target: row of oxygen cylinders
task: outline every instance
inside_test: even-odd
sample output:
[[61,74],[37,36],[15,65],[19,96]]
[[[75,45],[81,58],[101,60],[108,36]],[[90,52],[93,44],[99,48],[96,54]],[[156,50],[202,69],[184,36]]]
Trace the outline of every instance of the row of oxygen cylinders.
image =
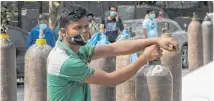
[[[139,70],[136,75],[131,78],[127,81],[121,84],[116,87],[108,87],[95,85],[91,85],[92,101],[181,101],[181,54],[178,52],[170,52],[163,50],[163,56],[160,58],[161,64],[151,64]],[[40,31],[40,37],[36,40],[36,44],[32,45],[27,51],[25,55],[25,82],[24,97],[24,101],[44,101],[48,100],[47,93],[47,73],[46,64],[48,55],[52,48],[46,44],[43,33]],[[210,18],[206,16],[202,25],[200,24],[195,14],[192,21],[189,25],[188,30],[188,57],[189,67],[191,71],[203,65],[203,61],[212,61],[210,57],[213,52],[213,26]],[[7,32],[7,28],[3,25],[1,29],[0,39],[1,51],[0,49],[1,65],[1,73],[0,86],[1,92],[0,97],[0,101],[17,101],[16,68],[16,50],[15,46],[9,39]],[[107,72],[111,72],[124,66],[131,63],[129,62],[130,55],[124,55],[122,56],[112,57],[108,57],[92,61],[89,65],[95,67],[99,67]],[[163,34],[162,38],[163,37],[172,37],[168,34]],[[207,55],[203,55],[201,51],[205,51]]]

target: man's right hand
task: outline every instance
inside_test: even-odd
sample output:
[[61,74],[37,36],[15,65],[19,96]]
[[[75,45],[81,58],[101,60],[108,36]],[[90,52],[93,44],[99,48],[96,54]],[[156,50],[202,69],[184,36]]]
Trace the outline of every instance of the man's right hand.
[[152,45],[146,48],[145,49],[142,55],[146,55],[147,59],[147,62],[159,59],[162,55],[162,51],[158,45]]

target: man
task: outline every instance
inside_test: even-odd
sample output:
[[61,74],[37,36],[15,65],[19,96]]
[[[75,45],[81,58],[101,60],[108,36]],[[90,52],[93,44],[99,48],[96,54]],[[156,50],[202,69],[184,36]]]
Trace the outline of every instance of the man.
[[98,31],[99,31],[99,24],[95,21],[94,16],[92,13],[90,13],[86,16],[88,17],[89,27],[91,30],[91,35]]
[[111,6],[109,9],[110,13],[109,11],[109,16],[102,21],[102,22],[105,26],[105,29],[106,33],[105,33],[108,38],[108,39],[111,43],[115,42],[118,35],[118,31],[121,30],[119,31],[123,31],[123,25],[122,21],[119,17],[119,15],[116,7],[115,6]]
[[157,26],[157,24],[155,20],[155,11],[153,10],[149,10],[147,11],[149,14],[149,18],[144,20],[143,24],[143,28],[144,38],[151,38],[158,37]]
[[[49,101],[91,101],[91,95],[90,88],[89,84],[94,84],[108,86],[115,86],[119,84],[124,82],[133,76],[142,66],[146,64],[150,61],[155,60],[161,56],[161,52],[160,47],[166,49],[170,51],[175,51],[177,46],[177,42],[171,38],[159,38],[147,39],[131,40],[115,42],[115,43],[96,46],[91,46],[86,43],[89,37],[89,32],[87,14],[86,9],[76,5],[72,5],[64,8],[59,16],[60,33],[63,39],[57,41],[57,45],[53,48],[48,57],[48,63],[47,61],[48,71],[47,83],[48,91]],[[113,56],[129,54],[139,51],[146,48],[142,55],[135,62],[124,67],[120,69],[110,73],[100,70],[88,67],[88,63],[92,60],[109,56]],[[172,49],[168,48],[171,43],[175,47]]]
[[44,36],[44,39],[46,39],[48,46],[49,44],[52,48],[53,47],[55,46],[55,42],[56,42],[55,36],[51,30],[48,26],[48,18],[43,14],[42,13],[39,17],[38,21],[38,25],[35,26],[32,30],[27,39],[26,44],[26,48],[28,48],[32,45],[35,44],[36,39],[39,39],[39,36],[40,32],[43,32]]

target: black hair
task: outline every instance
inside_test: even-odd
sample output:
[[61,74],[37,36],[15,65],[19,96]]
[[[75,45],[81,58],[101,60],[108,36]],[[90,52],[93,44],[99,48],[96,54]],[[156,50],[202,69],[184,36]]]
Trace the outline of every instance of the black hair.
[[87,16],[87,11],[84,7],[77,5],[70,5],[68,6],[67,6],[63,8],[60,9],[62,10],[60,10],[58,15],[57,20],[59,24],[59,27],[62,28],[66,28],[67,25],[75,21],[77,21],[82,18],[86,16]]
[[116,8],[116,12],[117,11],[117,7],[115,6],[110,6],[109,9],[110,12],[111,8]]
[[147,12],[148,15],[149,13],[155,10],[153,9],[148,9]]
[[42,14],[40,14],[38,19],[38,23],[43,23],[41,22],[47,21],[48,23],[48,19],[46,15]]
[[95,16],[91,13],[87,13],[89,14],[86,16],[90,16],[94,17]]

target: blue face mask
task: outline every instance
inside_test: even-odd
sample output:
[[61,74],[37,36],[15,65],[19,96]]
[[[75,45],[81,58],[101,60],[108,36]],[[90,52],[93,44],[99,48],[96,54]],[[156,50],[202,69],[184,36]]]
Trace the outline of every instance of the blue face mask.
[[47,24],[39,24],[39,28],[42,30],[46,29],[47,28]]
[[150,17],[151,19],[155,19],[156,15],[154,14],[150,14]]
[[110,16],[116,17],[114,16],[116,16],[116,12],[112,11],[110,11]]

